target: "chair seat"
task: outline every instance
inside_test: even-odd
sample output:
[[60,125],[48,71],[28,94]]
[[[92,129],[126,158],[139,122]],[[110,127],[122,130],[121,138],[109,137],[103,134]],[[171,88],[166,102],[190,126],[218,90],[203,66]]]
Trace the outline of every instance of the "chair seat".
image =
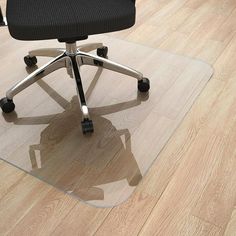
[[21,40],[39,40],[48,39],[73,38],[82,37],[90,35],[121,30],[131,27],[135,22],[135,4],[133,0],[8,0],[7,5],[7,18],[9,30],[12,37]]

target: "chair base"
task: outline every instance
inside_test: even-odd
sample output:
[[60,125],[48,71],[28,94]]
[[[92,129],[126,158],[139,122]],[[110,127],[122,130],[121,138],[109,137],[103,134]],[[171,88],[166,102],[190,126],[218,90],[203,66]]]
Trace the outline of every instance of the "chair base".
[[[13,97],[37,81],[51,73],[61,68],[66,68],[67,72],[70,77],[75,79],[81,109],[82,113],[82,127],[83,133],[93,133],[93,125],[89,115],[89,110],[87,106],[85,97],[81,78],[79,68],[84,65],[89,65],[104,68],[116,72],[127,75],[134,78],[138,81],[138,90],[145,93],[149,91],[150,87],[150,83],[148,79],[143,77],[141,73],[133,69],[128,67],[111,61],[106,58],[107,56],[108,48],[104,47],[102,43],[95,43],[82,45],[77,47],[75,42],[71,43],[66,43],[66,49],[58,48],[56,49],[52,48],[42,49],[30,51],[28,56],[25,57],[25,61],[28,66],[32,66],[36,65],[37,61],[37,56],[50,57],[54,58],[46,64],[36,70],[24,79],[16,84],[10,89],[6,92],[6,97],[0,100],[0,105],[4,113],[8,113],[12,112],[15,108],[13,101]],[[97,55],[87,53],[94,50],[97,50]]]

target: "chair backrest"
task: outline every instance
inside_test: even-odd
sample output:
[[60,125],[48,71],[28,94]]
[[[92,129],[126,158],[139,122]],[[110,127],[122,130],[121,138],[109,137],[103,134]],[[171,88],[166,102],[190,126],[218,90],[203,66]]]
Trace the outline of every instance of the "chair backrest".
[[7,18],[3,17],[2,11],[0,6],[0,26],[6,26],[7,24],[6,19]]
[[1,10],[1,6],[0,8],[0,25],[4,24],[3,15]]

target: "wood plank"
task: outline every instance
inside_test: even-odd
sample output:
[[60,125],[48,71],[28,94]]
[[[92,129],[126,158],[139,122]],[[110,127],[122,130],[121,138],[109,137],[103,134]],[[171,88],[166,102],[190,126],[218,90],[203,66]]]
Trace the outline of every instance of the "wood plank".
[[236,17],[236,9],[232,7],[233,11],[232,12],[223,23],[224,24],[221,24],[215,32],[211,35],[212,39],[214,39],[223,42],[227,41],[228,39],[233,37],[235,35],[236,29],[235,23]]
[[213,65],[218,58],[224,50],[227,45],[227,43],[228,42],[224,43],[209,39],[204,39],[204,37],[200,37],[188,36],[182,33],[178,32],[173,32],[170,36],[159,45],[160,48],[164,50],[168,50],[174,53],[181,54],[186,56],[195,57],[201,60],[206,61]]
[[175,228],[177,228],[175,235],[186,236],[190,236],[188,235],[195,236],[206,236],[204,235],[211,236],[220,236],[222,235],[222,231],[221,228],[220,228],[205,221],[204,221],[201,219],[191,215],[186,215],[182,221],[183,222],[181,226],[179,225]]
[[26,174],[22,171],[21,171],[1,160],[0,161],[0,199],[10,191],[10,189],[16,185]]
[[[126,39],[139,43],[151,46],[151,47],[155,47],[163,42],[171,32],[173,32],[192,14],[192,10],[188,8],[182,8],[172,15],[167,15],[169,16],[161,18],[158,20],[156,19],[157,15],[154,15],[147,20],[146,22],[135,29],[130,33]],[[146,35],[146,38],[142,37],[142,35]],[[159,13],[158,11],[157,14]]]
[[235,149],[236,137],[236,123],[235,121],[228,136],[225,140],[223,158],[219,161],[215,167],[201,196],[196,205],[193,209],[192,214],[199,217],[204,220],[213,224],[221,227],[225,227],[230,219],[231,212],[233,207],[235,203],[236,189],[235,185],[236,179],[235,169],[236,169],[235,155],[236,151]]
[[41,181],[31,176],[27,175],[19,181],[17,183],[14,187],[9,190],[5,196],[1,198],[0,203],[0,209],[1,207],[0,216],[1,219],[0,224],[0,232],[6,234],[16,226],[17,224],[31,209],[51,188],[47,185]]
[[61,192],[56,189],[51,189],[47,194],[40,198],[37,202],[22,218],[16,225],[13,229],[8,232],[8,235],[41,235],[43,236],[50,235],[59,224],[59,223],[71,210],[76,204],[77,200],[68,196]]
[[234,207],[234,209],[232,213],[230,221],[229,221],[225,231],[224,236],[235,236],[236,228],[236,207]]
[[78,203],[71,211],[62,221],[53,232],[54,233],[51,234],[60,236],[59,235],[63,236],[66,235],[70,236],[77,235],[84,235],[88,236],[90,235],[94,235],[94,234],[99,226],[105,219],[111,210],[110,208],[95,208],[82,203]]
[[148,194],[136,191],[131,198],[129,198],[127,202],[119,206],[114,208],[108,216],[102,225],[98,230],[95,235],[138,235],[140,228],[148,217],[152,209],[155,205],[157,200],[156,198]]
[[216,62],[215,65],[215,78],[228,82],[227,81],[230,79],[235,76],[236,72],[235,64],[234,62],[236,59],[236,38],[234,35],[234,37],[227,46]]

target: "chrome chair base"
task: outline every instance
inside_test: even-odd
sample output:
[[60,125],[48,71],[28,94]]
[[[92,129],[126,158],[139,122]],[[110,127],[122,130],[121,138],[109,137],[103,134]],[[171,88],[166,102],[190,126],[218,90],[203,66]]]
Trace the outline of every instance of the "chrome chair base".
[[[103,54],[104,57],[99,56],[88,53],[90,51],[103,48],[103,43],[95,43],[82,45],[77,47],[75,43],[66,43],[66,49],[56,48],[58,49],[51,48],[35,50],[29,52],[28,59],[36,58],[38,56],[48,57],[52,57],[53,59],[43,66],[39,68],[32,73],[24,79],[16,84],[10,89],[6,92],[6,97],[0,100],[0,105],[4,113],[8,113],[13,111],[15,107],[13,101],[13,97],[37,81],[58,69],[62,68],[66,68],[67,72],[70,77],[75,79],[79,99],[80,103],[80,107],[82,112],[82,129],[84,133],[89,133],[93,132],[93,125],[89,115],[89,111],[87,106],[83,88],[82,82],[79,71],[79,68],[84,65],[89,65],[104,68],[116,72],[127,75],[138,80],[138,88],[140,92],[148,92],[150,87],[148,79],[144,78],[142,74],[139,72],[126,66],[113,62],[105,58],[107,53]],[[33,65],[37,63],[36,59],[33,64],[27,64],[29,65]]]

